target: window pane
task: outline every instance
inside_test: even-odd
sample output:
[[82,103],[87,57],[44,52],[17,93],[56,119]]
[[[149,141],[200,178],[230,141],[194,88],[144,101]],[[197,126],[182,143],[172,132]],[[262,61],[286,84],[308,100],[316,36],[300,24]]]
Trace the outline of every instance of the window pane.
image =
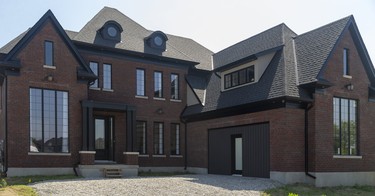
[[353,100],[346,99],[340,98],[333,98],[333,107],[334,111],[333,115],[334,133],[334,150],[335,154],[344,155],[358,155],[357,142],[357,101]]
[[159,98],[163,97],[162,79],[162,73],[160,72],[154,72],[154,97],[159,97]]
[[171,148],[171,154],[174,155],[180,155],[180,125],[178,124],[171,124],[171,137],[170,141],[171,145],[170,150]]
[[239,71],[239,84],[242,85],[240,84],[245,84],[246,82],[246,69],[243,69]]
[[141,121],[137,121],[136,129],[137,133],[137,138],[136,145],[140,154],[145,154],[147,153],[146,148],[146,122]]
[[137,91],[137,95],[141,96],[145,96],[145,71],[142,69],[137,69],[136,71]]
[[232,86],[238,86],[238,72],[234,72],[233,74],[232,72]]
[[[90,62],[90,68],[97,77],[98,75],[98,63],[94,62]],[[98,80],[97,78],[91,86],[92,87],[98,88]]]
[[110,64],[103,64],[103,88],[106,89],[112,89],[111,80],[112,82],[111,75],[112,75],[111,66]]
[[154,135],[153,139],[154,147],[154,154],[156,155],[160,155],[164,154],[163,143],[163,124],[161,123],[154,123],[154,131],[153,135]]
[[30,152],[69,152],[68,135],[68,93],[61,91],[47,90],[30,88]]
[[53,66],[53,42],[47,41],[45,41],[44,46],[45,55],[44,53],[45,59],[45,65]]
[[177,74],[171,74],[171,99],[179,99],[179,79]]
[[225,74],[225,82],[224,80],[225,85],[225,89],[228,88],[232,87],[231,86],[231,74],[227,74],[226,76]]
[[247,82],[249,82],[250,83],[255,81],[254,70],[254,66],[250,66],[252,67],[247,68]]
[[349,53],[348,49],[344,49],[343,52],[343,63],[344,75],[349,75],[349,68],[348,55]]

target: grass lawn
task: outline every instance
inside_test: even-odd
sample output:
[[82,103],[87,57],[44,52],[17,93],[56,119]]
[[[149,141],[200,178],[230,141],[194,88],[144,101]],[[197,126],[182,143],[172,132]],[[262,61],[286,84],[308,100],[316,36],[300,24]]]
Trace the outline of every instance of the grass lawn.
[[74,179],[79,178],[79,177],[72,175],[62,175],[60,176],[34,176],[14,177],[10,177],[4,178],[5,181],[1,180],[1,185],[2,185],[0,189],[0,196],[14,196],[18,195],[23,196],[35,196],[37,195],[35,191],[35,190],[28,186],[27,185],[31,183],[44,181],[49,180],[57,180],[70,179]]
[[310,185],[302,184],[295,184],[293,185],[288,185],[273,189],[266,190],[261,194],[264,196],[302,196],[309,195],[313,196],[317,195],[322,196],[322,195],[329,196],[354,196],[358,195],[365,196],[374,196],[375,194],[375,186],[354,186],[350,187],[344,186],[334,187],[330,187],[318,188]]

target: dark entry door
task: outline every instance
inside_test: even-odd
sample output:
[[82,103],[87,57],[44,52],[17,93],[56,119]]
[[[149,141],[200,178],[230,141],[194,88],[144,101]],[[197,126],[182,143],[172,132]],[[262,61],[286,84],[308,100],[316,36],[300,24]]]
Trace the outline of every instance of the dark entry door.
[[95,117],[94,125],[95,129],[95,148],[96,152],[95,159],[98,160],[113,160],[113,118],[111,117]]

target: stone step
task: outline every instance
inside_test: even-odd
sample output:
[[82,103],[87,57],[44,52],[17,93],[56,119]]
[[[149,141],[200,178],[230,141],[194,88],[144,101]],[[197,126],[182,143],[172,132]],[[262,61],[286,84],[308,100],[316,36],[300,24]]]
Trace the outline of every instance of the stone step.
[[122,172],[121,169],[113,168],[105,168],[104,171],[105,177],[110,178],[120,178],[122,177],[122,173],[121,175]]

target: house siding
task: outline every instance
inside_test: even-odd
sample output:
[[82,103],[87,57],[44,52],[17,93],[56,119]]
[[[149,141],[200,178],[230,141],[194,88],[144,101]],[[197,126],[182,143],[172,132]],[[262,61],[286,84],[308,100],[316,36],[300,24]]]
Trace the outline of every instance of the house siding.
[[[87,84],[83,83],[77,82],[77,75],[76,71],[79,64],[73,56],[65,43],[58,33],[49,19],[45,23],[26,45],[21,49],[16,58],[20,60],[22,67],[20,71],[20,76],[8,76],[8,87],[7,91],[8,95],[7,103],[8,115],[8,167],[70,167],[79,162],[79,158],[78,151],[81,150],[82,136],[82,122],[81,124],[82,114],[80,100],[87,99]],[[69,93],[69,146],[70,156],[54,156],[28,155],[30,144],[29,110],[30,106],[29,101],[29,87],[50,89],[66,91]],[[56,69],[43,68],[44,60],[44,49],[43,45],[45,40],[53,41],[54,45],[54,63]],[[52,75],[54,79],[51,82],[46,80],[47,75]]]
[[[327,62],[326,68],[322,74],[325,79],[333,83],[333,86],[326,89],[322,92],[314,94],[314,106],[311,111],[313,120],[309,135],[311,135],[311,150],[312,164],[311,171],[320,172],[347,172],[374,171],[375,167],[374,163],[375,159],[375,133],[373,128],[375,125],[375,103],[369,101],[368,89],[370,82],[365,71],[364,65],[360,58],[356,47],[352,38],[352,34],[349,30],[343,31],[343,36],[341,40],[337,45],[330,58]],[[358,101],[358,133],[358,141],[359,155],[363,157],[359,159],[347,158],[333,158],[334,153],[333,122],[333,97],[341,97],[350,99],[354,99]],[[343,76],[343,48],[349,49],[349,62],[351,79]],[[354,84],[354,91],[347,90],[345,85]]]

